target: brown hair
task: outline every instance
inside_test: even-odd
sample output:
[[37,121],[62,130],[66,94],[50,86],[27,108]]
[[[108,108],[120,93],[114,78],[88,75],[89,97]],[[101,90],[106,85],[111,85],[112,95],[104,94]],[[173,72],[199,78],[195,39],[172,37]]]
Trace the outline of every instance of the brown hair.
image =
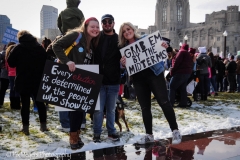
[[6,61],[8,57],[11,50],[15,47],[15,43],[10,45],[9,45],[6,50],[5,57],[5,59]]
[[[65,34],[69,34],[71,32],[75,32],[73,31],[78,32],[80,33],[81,31],[86,38],[88,34],[87,32],[87,28],[89,24],[90,21],[95,21],[99,23],[99,22],[96,18],[94,19],[90,19],[92,20],[87,19],[88,22],[86,24],[86,19],[85,22],[79,27],[78,27],[75,29],[69,31]],[[91,42],[87,42],[89,41],[87,39],[86,42],[86,49],[87,53],[91,53],[90,52],[91,43],[92,43],[94,48],[96,48],[98,44],[100,36],[100,32],[99,35],[96,37],[92,38]]]

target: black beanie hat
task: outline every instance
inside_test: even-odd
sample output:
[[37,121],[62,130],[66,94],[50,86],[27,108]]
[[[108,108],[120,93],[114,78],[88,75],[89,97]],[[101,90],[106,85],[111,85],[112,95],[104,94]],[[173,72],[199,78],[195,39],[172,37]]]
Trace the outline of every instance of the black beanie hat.
[[169,47],[165,50],[168,52],[166,53],[171,52],[173,51],[172,47]]

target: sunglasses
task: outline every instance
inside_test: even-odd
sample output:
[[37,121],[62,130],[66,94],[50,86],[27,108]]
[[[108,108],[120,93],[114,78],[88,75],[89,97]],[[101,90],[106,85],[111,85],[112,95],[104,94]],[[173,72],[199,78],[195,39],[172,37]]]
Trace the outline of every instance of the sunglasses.
[[107,22],[107,20],[103,20],[102,22],[105,26],[108,22],[108,24],[112,24],[114,22],[112,20],[108,20]]

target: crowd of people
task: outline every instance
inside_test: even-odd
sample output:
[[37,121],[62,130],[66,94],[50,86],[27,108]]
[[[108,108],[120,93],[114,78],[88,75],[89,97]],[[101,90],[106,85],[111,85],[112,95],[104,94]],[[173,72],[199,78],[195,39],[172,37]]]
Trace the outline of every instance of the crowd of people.
[[[106,110],[106,125],[108,133],[108,137],[114,141],[119,141],[119,136],[114,126],[115,118],[115,110],[117,98],[124,105],[121,97],[123,90],[123,86],[121,80],[123,73],[126,73],[126,57],[121,56],[120,49],[129,45],[139,40],[144,37],[137,34],[137,30],[132,23],[128,22],[122,24],[118,34],[114,31],[115,19],[111,14],[107,14],[103,15],[100,22],[94,17],[85,19],[83,13],[78,8],[80,0],[67,0],[67,8],[60,13],[57,24],[62,35],[57,37],[52,43],[48,38],[43,39],[42,45],[38,43],[36,38],[29,32],[24,30],[18,32],[17,37],[20,44],[9,43],[1,55],[1,75],[0,106],[2,106],[4,101],[4,96],[10,82],[10,105],[12,109],[21,109],[22,131],[25,135],[30,135],[29,128],[30,100],[33,99],[38,111],[40,122],[40,129],[42,132],[49,131],[47,124],[47,104],[36,100],[46,59],[68,65],[69,71],[74,72],[76,68],[76,64],[85,64],[83,65],[95,64],[99,65],[99,74],[103,75],[102,85],[100,91],[100,110],[94,111],[91,115],[93,126],[93,141],[96,143],[101,143],[101,137],[104,114],[104,110]],[[179,106],[185,108],[187,95],[186,88],[188,82],[191,77],[199,78],[199,91],[195,90],[201,94],[201,100],[206,100],[208,94],[212,94],[217,95],[217,91],[227,91],[226,85],[229,84],[229,93],[240,91],[240,57],[237,57],[237,62],[235,62],[233,57],[223,62],[222,59],[216,58],[211,52],[207,53],[206,48],[202,47],[198,48],[199,54],[195,53],[196,50],[185,44],[179,50],[171,48],[167,43],[163,42],[162,45],[167,50],[169,59],[164,62],[158,63],[131,76],[131,80],[134,86],[135,92],[142,111],[142,117],[146,133],[137,143],[142,144],[154,142],[154,136],[152,130],[151,95],[153,93],[166,118],[173,135],[172,140],[173,145],[181,143],[181,135],[179,131],[174,109],[173,110],[176,92],[180,92],[181,98]],[[59,120],[61,125],[56,127],[62,131],[69,132],[69,141],[71,149],[80,149],[84,144],[80,138],[81,128],[86,128],[86,113],[78,111],[70,112],[62,110],[59,114]],[[168,93],[164,74],[164,70],[170,70],[170,74],[171,78]],[[68,54],[64,52],[69,46],[72,46]],[[73,45],[77,38],[79,42]],[[102,31],[100,31],[100,23],[102,27]]]

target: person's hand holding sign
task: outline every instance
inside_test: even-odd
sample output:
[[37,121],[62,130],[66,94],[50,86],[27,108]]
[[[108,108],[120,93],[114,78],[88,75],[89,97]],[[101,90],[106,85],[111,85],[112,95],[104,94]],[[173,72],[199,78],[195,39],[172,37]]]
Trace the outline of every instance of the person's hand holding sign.
[[70,61],[66,63],[68,66],[70,71],[73,72],[74,72],[76,68],[75,67],[75,63],[72,61]]
[[168,44],[165,42],[164,41],[161,45],[162,47],[167,48],[168,48]]
[[124,67],[126,66],[126,57],[124,55],[120,60],[121,65]]

